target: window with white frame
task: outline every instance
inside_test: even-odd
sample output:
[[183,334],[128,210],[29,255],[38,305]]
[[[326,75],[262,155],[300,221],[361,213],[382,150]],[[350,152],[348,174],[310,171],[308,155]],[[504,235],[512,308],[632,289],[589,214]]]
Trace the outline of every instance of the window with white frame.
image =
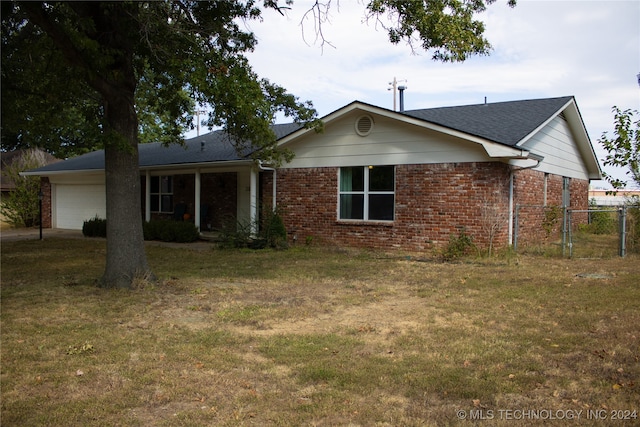
[[393,221],[394,217],[395,185],[395,166],[371,166],[365,167],[360,166],[356,167],[340,167],[339,188],[339,219],[346,220],[385,221]]
[[151,176],[150,191],[150,207],[151,212],[162,213],[173,213],[173,176]]

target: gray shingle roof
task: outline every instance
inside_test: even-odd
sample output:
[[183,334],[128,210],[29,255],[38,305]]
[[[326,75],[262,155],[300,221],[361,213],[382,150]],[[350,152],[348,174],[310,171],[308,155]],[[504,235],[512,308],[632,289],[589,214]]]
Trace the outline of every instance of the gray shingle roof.
[[[252,149],[238,155],[228,135],[222,131],[215,131],[186,140],[183,145],[173,144],[167,146],[157,143],[139,144],[139,167],[164,166],[182,164],[187,164],[244,160],[251,154]],[[51,172],[71,170],[104,170],[104,150],[99,150],[36,169],[29,172]],[[271,128],[279,139],[301,128],[301,124],[291,123],[289,124],[275,125]]]
[[402,114],[440,125],[512,147],[550,118],[574,97],[568,96],[564,97],[506,102],[450,107],[406,111]]
[[[450,107],[424,109],[407,111],[400,113],[404,115],[490,140],[504,145],[513,146],[558,112],[572,97],[552,98]],[[252,150],[239,154],[235,150],[228,135],[222,131],[215,131],[185,141],[184,145],[176,145],[164,146],[159,143],[139,144],[140,167],[234,161],[247,159]],[[33,170],[29,172],[50,172],[72,170],[104,170],[104,151],[100,150]],[[272,126],[278,140],[302,128],[300,124],[291,123]]]

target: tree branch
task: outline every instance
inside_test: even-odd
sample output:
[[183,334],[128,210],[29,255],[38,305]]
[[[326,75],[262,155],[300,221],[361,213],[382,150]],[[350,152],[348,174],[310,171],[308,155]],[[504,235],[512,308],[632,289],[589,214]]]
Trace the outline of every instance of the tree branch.
[[19,6],[24,10],[30,21],[38,26],[47,33],[53,42],[60,50],[63,56],[70,65],[83,71],[87,76],[86,80],[89,85],[100,93],[104,93],[109,90],[109,84],[105,79],[98,75],[90,64],[70,38],[55,21],[44,9],[44,2],[24,2]]
[[[336,47],[325,38],[322,27],[324,23],[330,22],[329,17],[329,11],[333,0],[329,0],[326,2],[321,2],[316,0],[312,6],[304,14],[301,19],[300,24],[302,28],[302,35],[303,39],[307,45],[311,45],[306,40],[304,33],[304,23],[311,15],[313,20],[315,37],[314,44],[319,40],[321,41],[320,45],[321,49],[324,49],[325,44],[334,48]],[[338,11],[339,9],[339,0],[338,3]]]

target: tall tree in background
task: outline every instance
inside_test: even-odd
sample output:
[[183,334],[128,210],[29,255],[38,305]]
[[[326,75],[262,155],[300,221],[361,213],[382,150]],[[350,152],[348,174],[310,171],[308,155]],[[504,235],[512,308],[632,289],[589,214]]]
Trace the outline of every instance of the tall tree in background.
[[[197,105],[206,105],[210,111],[208,123],[226,130],[239,150],[256,147],[261,158],[279,161],[287,156],[277,150],[275,137],[270,127],[278,110],[310,127],[318,125],[316,113],[309,102],[301,102],[282,88],[260,78],[252,71],[245,54],[256,47],[254,34],[240,28],[242,20],[262,19],[263,10],[270,9],[281,12],[292,7],[293,0],[244,0],[209,1],[167,0],[151,2],[2,2],[2,26],[3,142],[7,137],[19,145],[41,143],[53,153],[56,144],[87,149],[102,147],[105,151],[107,234],[107,260],[102,285],[112,287],[128,287],[136,277],[150,275],[143,243],[137,145],[141,139],[178,141]],[[373,0],[365,5],[367,16],[384,26],[392,43],[403,41],[433,51],[433,58],[442,61],[461,61],[473,54],[488,54],[490,46],[484,36],[484,25],[474,17],[494,0],[433,0],[419,1]],[[325,22],[330,2],[313,2],[308,11],[315,16],[318,30]],[[140,132],[141,119],[150,124]],[[51,123],[41,120],[49,116]]]
[[[629,109],[625,110],[613,106],[614,118],[614,135],[610,137],[607,132],[603,133],[599,141],[608,153],[603,161],[605,166],[612,166],[627,169],[626,174],[633,182],[636,187],[640,189],[640,118],[634,118],[638,115],[638,111]],[[627,181],[605,173],[605,179],[612,185],[615,190],[620,190],[626,188]]]
[[5,162],[6,156],[3,155],[0,173],[3,179],[3,183],[6,182],[13,186],[12,190],[1,196],[0,203],[0,211],[5,221],[15,227],[31,227],[39,224],[39,204],[40,178],[33,176],[21,176],[20,173],[26,170],[38,168],[56,160],[46,152],[38,149],[26,149],[12,152],[9,160]]

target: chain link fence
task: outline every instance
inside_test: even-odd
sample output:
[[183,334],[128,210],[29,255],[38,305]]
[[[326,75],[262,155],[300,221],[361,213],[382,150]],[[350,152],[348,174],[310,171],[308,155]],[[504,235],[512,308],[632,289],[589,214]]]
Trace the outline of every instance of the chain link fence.
[[555,206],[516,205],[514,221],[514,251],[521,253],[534,253],[555,256],[583,258],[606,258],[625,255],[630,252],[640,252],[640,202],[619,207],[595,207],[585,210],[577,210]]

